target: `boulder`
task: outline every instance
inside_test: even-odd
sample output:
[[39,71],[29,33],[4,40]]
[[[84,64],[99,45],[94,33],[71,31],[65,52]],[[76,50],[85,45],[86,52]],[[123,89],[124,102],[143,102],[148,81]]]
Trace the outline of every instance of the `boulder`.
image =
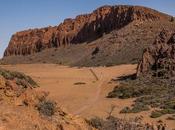
[[150,74],[153,76],[160,77],[168,79],[172,79],[175,75],[175,31],[174,31],[162,30],[159,35],[156,39],[154,43],[144,51],[142,58],[142,59],[138,65],[137,72],[137,76],[145,75],[146,74]]

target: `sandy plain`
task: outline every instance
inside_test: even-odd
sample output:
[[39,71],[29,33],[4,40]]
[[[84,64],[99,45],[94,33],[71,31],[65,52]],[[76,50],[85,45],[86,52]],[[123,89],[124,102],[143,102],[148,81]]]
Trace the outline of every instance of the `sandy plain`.
[[96,116],[103,117],[103,118],[107,117],[112,105],[116,107],[115,108],[112,114],[120,118],[125,118],[127,119],[137,117],[135,116],[143,117],[143,121],[150,124],[155,123],[160,120],[161,120],[167,124],[168,128],[175,128],[175,121],[167,120],[168,115],[163,116],[159,118],[153,119],[149,117],[151,112],[152,111],[143,112],[135,114],[121,114],[119,113],[122,108],[132,105],[134,99],[110,99],[106,98],[107,94],[116,86],[119,84],[110,80],[119,78],[118,77],[135,73],[137,65],[121,65],[110,67],[95,67],[85,68],[87,67],[79,68],[75,67],[61,66],[54,64],[21,64],[19,65],[2,65],[3,68],[10,70],[22,72],[32,77],[40,86],[37,90],[45,91],[49,92],[49,97],[54,100],[66,111],[74,115],[79,115],[85,118],[89,119]]

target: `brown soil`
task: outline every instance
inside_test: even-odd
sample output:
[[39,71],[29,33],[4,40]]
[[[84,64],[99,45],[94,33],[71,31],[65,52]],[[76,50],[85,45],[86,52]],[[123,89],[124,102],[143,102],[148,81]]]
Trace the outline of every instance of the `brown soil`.
[[128,99],[124,100],[120,99],[110,99],[106,98],[107,94],[116,86],[116,82],[111,82],[111,79],[124,75],[133,74],[136,70],[136,65],[123,65],[111,67],[85,68],[73,68],[64,66],[60,66],[53,64],[31,64],[25,65],[7,65],[1,66],[7,69],[19,71],[23,72],[31,76],[35,80],[37,81],[40,86],[43,86],[38,90],[42,90],[50,92],[50,97],[58,102],[61,107],[66,108],[66,111],[75,115],[80,115],[86,118],[91,118],[95,116],[103,117],[107,117],[111,107],[111,105],[116,105],[114,110],[113,115],[122,118],[132,118],[136,116],[142,116],[145,122],[154,123],[160,120],[165,122],[169,128],[175,128],[175,124],[174,121],[167,120],[165,119],[169,116],[167,115],[159,118],[153,119],[149,117],[151,112],[152,111],[137,113],[139,114],[119,114],[119,112],[124,106],[129,106],[133,103],[133,99]]

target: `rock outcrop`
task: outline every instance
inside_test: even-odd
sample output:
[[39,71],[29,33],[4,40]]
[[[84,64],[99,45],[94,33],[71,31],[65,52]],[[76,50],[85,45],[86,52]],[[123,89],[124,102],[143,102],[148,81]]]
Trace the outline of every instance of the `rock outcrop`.
[[127,6],[123,5],[121,6],[105,6],[101,7],[89,14],[81,15],[78,16],[74,19],[65,19],[64,22],[59,25],[54,27],[50,27],[39,29],[32,29],[20,32],[17,32],[17,33],[13,35],[7,48],[5,51],[4,56],[19,55],[27,55],[42,51],[43,50],[47,48],[51,48],[55,47],[66,46],[73,44],[75,44],[92,41],[100,37],[106,33],[108,33],[112,31],[112,30],[119,29],[125,26],[134,21],[136,22],[147,21],[169,20],[171,17],[167,15],[151,9],[143,7],[137,6]]
[[163,30],[159,35],[153,44],[144,51],[142,59],[138,66],[137,72],[137,76],[138,76],[150,73],[152,76],[160,77],[164,78],[169,79],[173,78],[175,75],[175,31],[171,31]]
[[57,103],[48,99],[48,93],[43,91],[35,90],[35,87],[37,87],[37,85],[30,77],[25,75],[21,73],[8,71],[1,68],[0,69],[0,123],[0,130],[95,130],[94,128],[87,123],[84,119],[77,116],[74,116],[67,113],[62,110],[62,108],[58,107]]

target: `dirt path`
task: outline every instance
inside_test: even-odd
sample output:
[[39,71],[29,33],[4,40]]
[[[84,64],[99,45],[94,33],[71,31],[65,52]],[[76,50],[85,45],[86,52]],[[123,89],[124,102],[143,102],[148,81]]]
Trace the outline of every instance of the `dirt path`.
[[[89,101],[88,103],[87,101],[87,104],[81,107],[77,110],[74,112],[72,113],[75,115],[80,115],[81,113],[94,105],[95,105],[95,104],[98,100],[100,96],[100,94],[102,90],[103,85],[107,84],[106,83],[106,81],[102,80],[100,80],[98,85],[97,88],[97,89],[94,95]],[[99,79],[95,73],[91,68],[90,71],[93,72],[93,74],[96,80],[98,81]]]
[[79,115],[84,111],[91,107],[92,106],[98,101],[102,88],[102,87],[105,83],[105,81],[101,79],[101,81],[99,78],[92,68],[88,70],[92,73],[92,74],[96,81],[99,81],[99,85],[97,86],[97,90],[94,95],[87,103],[88,104],[86,104],[82,106],[77,110],[74,112],[72,113],[75,115]]

